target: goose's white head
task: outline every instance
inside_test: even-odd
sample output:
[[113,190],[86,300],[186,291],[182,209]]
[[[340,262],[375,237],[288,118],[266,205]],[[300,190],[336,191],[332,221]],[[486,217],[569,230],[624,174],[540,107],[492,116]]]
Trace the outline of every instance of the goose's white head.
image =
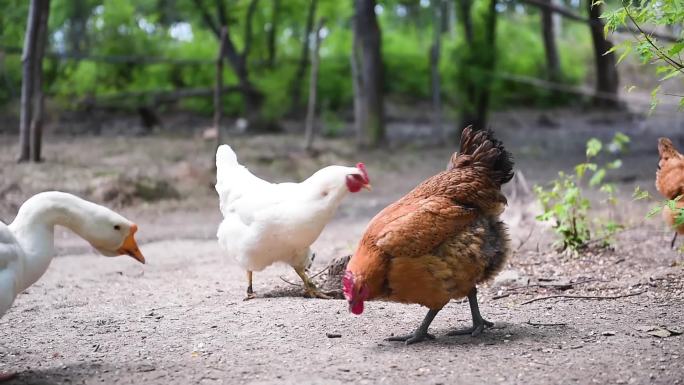
[[134,236],[138,229],[137,225],[120,215],[104,207],[98,205],[92,204],[88,211],[88,215],[84,215],[78,225],[74,230],[86,240],[100,253],[105,256],[111,256],[128,255],[140,262],[144,264],[145,259],[138,246]]

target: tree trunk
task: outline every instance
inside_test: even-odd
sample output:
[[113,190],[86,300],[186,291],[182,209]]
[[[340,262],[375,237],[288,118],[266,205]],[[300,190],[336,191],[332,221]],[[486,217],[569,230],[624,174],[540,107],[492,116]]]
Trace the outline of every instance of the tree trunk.
[[222,102],[223,80],[223,60],[225,54],[226,38],[226,33],[227,29],[226,26],[222,26],[220,32],[220,39],[219,50],[216,61],[215,85],[214,94],[214,107],[213,126],[216,131],[217,149],[223,142],[221,124],[223,103]]
[[34,89],[33,82],[35,54],[35,49],[40,20],[41,4],[42,0],[31,0],[29,7],[29,11],[22,57],[22,83],[21,104],[20,121],[19,144],[20,145],[18,162],[28,161],[30,157],[30,128],[32,115],[33,99],[32,97]]
[[496,8],[497,0],[490,0],[487,16],[485,19],[485,42],[487,49],[483,51],[483,57],[482,64],[485,75],[483,84],[481,85],[478,93],[477,112],[477,117],[474,126],[477,129],[483,129],[487,127],[487,122],[489,107],[491,83],[492,83],[492,75],[496,61],[496,29],[497,15]]
[[279,17],[281,2],[281,0],[273,0],[272,8],[272,12],[270,26],[267,37],[267,49],[268,51],[267,64],[269,68],[273,68],[275,64],[276,54],[276,47],[277,25]]
[[247,121],[252,122],[258,120],[259,111],[263,100],[263,95],[254,87],[249,78],[247,63],[253,37],[252,32],[252,23],[255,11],[258,4],[258,0],[251,0],[248,7],[245,23],[244,40],[244,47],[242,53],[238,51],[232,40],[225,4],[222,0],[216,0],[216,5],[218,17],[218,24],[209,12],[203,1],[199,0],[194,0],[194,4],[200,12],[205,23],[214,33],[216,38],[220,40],[220,26],[226,26],[225,57],[238,78],[239,88],[241,90],[245,106]]
[[300,104],[302,87],[304,78],[308,64],[309,52],[310,52],[309,45],[309,40],[314,24],[314,19],[316,12],[317,4],[318,0],[310,0],[306,23],[305,31],[302,40],[302,45],[300,57],[295,75],[290,88],[292,97],[291,103],[291,111],[294,112],[299,108]]
[[[545,51],[547,72],[547,78],[549,81],[556,82],[561,79],[561,72],[559,58],[557,49],[554,16],[550,9],[545,7],[539,9],[541,17],[543,39]],[[550,4],[554,0],[542,0]]]
[[496,0],[490,0],[488,9],[483,21],[483,28],[484,36],[474,36],[472,5],[472,0],[460,0],[460,11],[468,48],[464,65],[464,75],[461,79],[464,89],[464,95],[461,101],[461,128],[471,126],[479,130],[487,127],[487,118],[489,106],[492,77],[496,61],[496,23],[497,19]]
[[433,42],[430,51],[430,60],[432,85],[431,89],[432,93],[433,111],[433,128],[437,134],[440,140],[444,140],[444,133],[442,125],[441,104],[441,80],[439,68],[439,64],[441,52],[441,34],[446,31],[442,28],[445,26],[444,16],[446,9],[444,6],[445,2],[441,0],[432,0],[433,16]]
[[614,52],[608,52],[613,46],[611,42],[605,38],[603,23],[600,18],[601,12],[601,8],[600,4],[592,5],[592,0],[586,0],[586,4],[588,9],[590,22],[590,27],[593,44],[596,68],[596,95],[594,99],[594,105],[598,107],[609,107],[614,108],[619,106],[617,92],[619,83],[615,56]]
[[353,96],[354,118],[354,131],[356,134],[356,139],[357,143],[361,143],[362,139],[362,116],[365,114],[364,93],[363,83],[361,73],[360,45],[359,40],[356,36],[353,37],[352,48],[350,58],[352,77]]
[[309,87],[309,95],[306,120],[305,125],[305,151],[311,151],[315,134],[315,113],[317,93],[319,62],[320,57],[319,54],[321,38],[320,34],[323,27],[324,20],[320,19],[317,25],[315,32],[314,45],[311,54],[311,67]]
[[87,22],[92,8],[88,6],[84,0],[72,0],[69,10],[70,14],[69,17],[68,40],[69,52],[77,55],[87,51]]
[[[461,79],[463,90],[460,110],[461,120],[460,127],[456,127],[458,132],[463,128],[473,124],[476,119],[475,112],[475,107],[476,91],[474,81],[468,73]],[[470,52],[464,53],[468,56],[473,56],[475,53],[475,46],[473,32],[472,17],[471,12],[472,4],[472,0],[458,0],[459,10],[458,14],[462,25],[466,44]],[[468,60],[463,67],[463,71],[472,72],[472,69],[468,67],[472,64],[472,60]]]
[[42,89],[43,83],[43,71],[42,64],[47,41],[50,4],[50,0],[41,0],[39,13],[38,28],[36,35],[35,51],[33,63],[33,107],[30,131],[30,143],[31,141],[30,156],[31,160],[36,163],[41,161],[42,138],[44,115],[44,94]]
[[361,134],[359,136],[359,145],[363,147],[376,147],[382,144],[385,138],[383,94],[383,66],[381,54],[381,34],[374,9],[376,4],[376,0],[355,0],[354,29],[354,38],[357,42],[359,50],[360,65],[359,69],[364,107],[360,109],[361,113],[357,118],[360,123]]

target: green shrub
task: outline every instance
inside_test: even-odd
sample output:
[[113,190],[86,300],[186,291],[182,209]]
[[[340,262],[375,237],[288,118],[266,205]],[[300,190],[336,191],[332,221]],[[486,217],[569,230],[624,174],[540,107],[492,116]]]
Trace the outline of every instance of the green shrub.
[[[589,213],[592,207],[590,200],[586,197],[588,188],[596,189],[605,195],[605,203],[615,207],[617,202],[615,185],[605,182],[605,176],[611,170],[621,167],[622,163],[620,159],[615,159],[600,166],[595,160],[604,149],[603,143],[594,137],[587,142],[586,151],[586,161],[575,166],[573,175],[562,172],[547,187],[535,185],[534,192],[544,211],[535,218],[540,222],[552,222],[554,231],[559,239],[555,244],[562,250],[570,250],[575,253],[594,241],[601,241],[600,246],[608,246],[612,240],[612,235],[623,226],[610,219],[602,219],[590,220]],[[629,137],[621,133],[617,133],[609,144],[608,149],[614,153],[624,152],[629,141]]]

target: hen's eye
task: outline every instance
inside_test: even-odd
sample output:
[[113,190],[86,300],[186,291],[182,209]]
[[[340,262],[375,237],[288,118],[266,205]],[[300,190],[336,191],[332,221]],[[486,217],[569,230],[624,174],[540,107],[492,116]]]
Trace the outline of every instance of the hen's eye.
[[114,230],[119,231],[121,229],[120,225],[114,225]]

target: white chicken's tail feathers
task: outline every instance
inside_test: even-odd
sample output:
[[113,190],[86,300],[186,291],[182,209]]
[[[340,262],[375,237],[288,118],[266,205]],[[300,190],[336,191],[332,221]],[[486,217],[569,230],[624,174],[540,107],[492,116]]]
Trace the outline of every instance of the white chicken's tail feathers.
[[238,164],[237,157],[235,153],[229,145],[223,144],[218,147],[216,154],[216,161],[217,169],[219,169],[223,166],[237,166]]
[[218,147],[216,154],[217,183],[217,184],[221,184],[221,179],[224,174],[225,176],[226,170],[234,167],[239,166],[236,155],[230,146],[225,144]]

